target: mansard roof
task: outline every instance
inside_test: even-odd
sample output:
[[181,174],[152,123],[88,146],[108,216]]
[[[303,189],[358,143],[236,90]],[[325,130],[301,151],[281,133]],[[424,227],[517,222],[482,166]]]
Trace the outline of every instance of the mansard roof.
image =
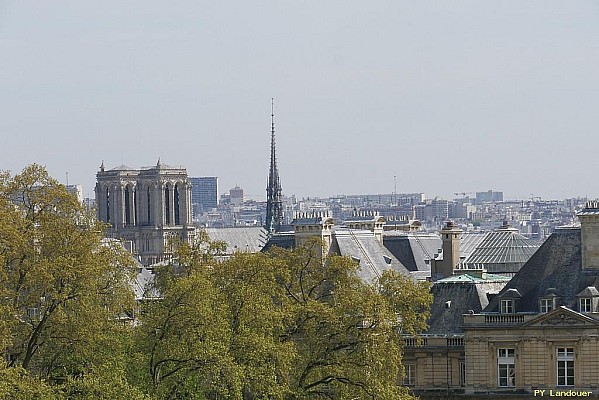
[[435,282],[430,290],[433,295],[433,302],[430,313],[428,334],[463,334],[462,326],[463,314],[472,313],[480,313],[487,305],[491,297],[499,292],[506,284],[510,278],[489,274],[485,277],[480,277],[467,274],[461,274],[442,279]]
[[[580,228],[557,229],[543,244],[539,249],[522,267],[505,287],[500,294],[504,293],[511,289],[517,289],[522,296],[517,307],[517,312],[539,312],[539,299],[544,297],[548,289],[554,288],[559,297],[558,303],[573,310],[577,308],[578,294],[588,287],[599,287],[599,270],[582,270],[581,235]],[[498,312],[498,299],[494,298],[485,309],[486,312]]]

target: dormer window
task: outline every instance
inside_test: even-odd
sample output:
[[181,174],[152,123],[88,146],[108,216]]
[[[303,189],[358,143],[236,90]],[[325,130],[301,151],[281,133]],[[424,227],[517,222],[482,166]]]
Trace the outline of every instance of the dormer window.
[[516,288],[512,288],[507,290],[503,293],[499,295],[500,300],[499,301],[499,310],[501,314],[511,314],[516,313],[517,309],[517,304],[518,300],[522,297]]
[[542,299],[540,299],[540,312],[543,313],[547,313],[553,310],[554,309],[553,298],[548,298],[550,299],[544,298]]
[[557,308],[559,303],[560,296],[556,288],[550,288],[552,287],[546,289],[543,296],[539,300],[539,311],[542,313],[547,313]]
[[589,313],[593,311],[592,304],[592,299],[590,298],[580,298],[579,301],[579,311],[582,313]]
[[579,309],[580,313],[589,313],[594,312],[598,309],[599,305],[599,292],[596,288],[592,286],[588,286],[579,293],[577,294]]
[[500,310],[501,314],[509,314],[514,313],[514,303],[512,299],[504,299],[506,300],[501,300],[500,305]]

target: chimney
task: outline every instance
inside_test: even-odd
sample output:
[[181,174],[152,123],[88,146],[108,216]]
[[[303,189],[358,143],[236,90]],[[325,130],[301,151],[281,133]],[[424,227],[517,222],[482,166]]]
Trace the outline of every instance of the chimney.
[[437,260],[433,263],[431,273],[433,280],[441,279],[453,275],[455,266],[460,262],[460,237],[463,231],[454,225],[453,221],[448,221],[440,232],[442,240],[443,260]]
[[577,214],[581,224],[581,242],[582,264],[583,270],[588,269],[599,269],[599,201],[589,201],[583,210]]

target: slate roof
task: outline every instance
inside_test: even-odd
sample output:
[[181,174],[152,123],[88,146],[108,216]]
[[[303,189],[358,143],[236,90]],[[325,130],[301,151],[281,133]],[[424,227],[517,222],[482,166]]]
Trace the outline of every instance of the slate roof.
[[[358,271],[359,276],[365,281],[372,282],[386,270],[392,269],[406,276],[410,276],[414,279],[425,279],[425,276],[420,276],[416,270],[416,277],[386,248],[377,240],[372,231],[366,230],[358,230],[341,227],[335,227],[333,230],[333,242],[330,247],[332,253],[351,257],[360,263],[360,267]],[[267,251],[273,246],[290,249],[295,247],[295,236],[294,232],[286,232],[282,233],[276,233],[269,238],[262,251]],[[424,274],[430,276],[430,271],[424,271]]]
[[343,256],[349,256],[359,261],[360,265],[358,272],[359,276],[366,282],[372,282],[386,270],[392,269],[406,276],[411,276],[406,267],[388,250],[378,241],[371,231],[363,230],[357,230],[340,228],[334,231],[334,242],[333,249]]
[[483,268],[492,273],[516,273],[524,264],[536,251],[540,245],[537,241],[529,239],[519,234],[517,230],[513,229],[501,229],[484,234],[483,239],[478,242],[473,250],[468,250],[469,253],[457,268],[472,269],[481,269]]
[[510,278],[489,274],[484,278],[466,274],[460,274],[436,281],[431,288],[431,292],[434,298],[430,313],[428,334],[459,334],[463,333],[461,325],[463,319],[462,315],[470,312],[479,313],[487,306],[491,297],[499,292],[508,282]]
[[152,299],[157,299],[161,297],[160,293],[158,291],[154,286],[155,276],[151,271],[142,267],[138,268],[138,272],[133,281],[131,285],[134,292],[135,298],[138,301]]
[[483,311],[488,312],[498,312],[498,304],[502,294],[511,289],[517,289],[522,297],[516,305],[516,312],[539,312],[539,301],[552,287],[554,292],[558,297],[558,305],[562,305],[574,310],[578,310],[578,300],[577,295],[590,286],[599,287],[599,270],[583,270],[581,252],[581,232],[579,228],[558,229],[552,233],[539,249],[515,275],[505,287],[489,304]]
[[238,251],[255,253],[261,251],[266,244],[268,238],[266,230],[262,227],[235,227],[231,228],[207,228],[206,231],[210,238],[213,240],[223,241],[227,243],[226,254],[232,254]]
[[419,271],[428,271],[430,276],[431,265],[424,260],[431,260],[442,246],[441,238],[435,234],[416,233],[410,232],[409,233],[403,232],[401,233],[390,231],[384,233],[383,238],[383,244],[410,272]]
[[295,246],[295,236],[294,232],[283,232],[279,233],[275,233],[270,237],[261,251],[264,252],[270,250],[272,246],[276,246],[282,248],[289,249],[293,249]]
[[466,232],[468,233],[463,233],[460,239],[460,258],[465,259],[469,257],[470,255],[476,248],[485,238],[489,232]]

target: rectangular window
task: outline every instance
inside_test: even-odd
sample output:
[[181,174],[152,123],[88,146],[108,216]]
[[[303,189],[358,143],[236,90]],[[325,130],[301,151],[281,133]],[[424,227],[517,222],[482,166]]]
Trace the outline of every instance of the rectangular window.
[[510,314],[514,312],[513,306],[513,302],[510,298],[510,300],[501,300],[500,307],[500,312],[503,314]]
[[405,364],[404,367],[404,373],[405,373],[403,381],[403,385],[406,386],[411,386],[415,385],[415,364]]
[[579,302],[580,308],[579,306],[580,312],[592,312],[592,299],[590,298],[580,298]]
[[515,349],[511,348],[499,348],[498,351],[498,387],[515,387]]
[[466,367],[465,362],[461,362],[459,363],[460,373],[460,386],[464,387],[466,383]]
[[557,386],[574,386],[574,348],[557,348]]
[[540,311],[541,313],[545,313],[549,312],[553,310],[553,299],[541,299],[540,302]]

